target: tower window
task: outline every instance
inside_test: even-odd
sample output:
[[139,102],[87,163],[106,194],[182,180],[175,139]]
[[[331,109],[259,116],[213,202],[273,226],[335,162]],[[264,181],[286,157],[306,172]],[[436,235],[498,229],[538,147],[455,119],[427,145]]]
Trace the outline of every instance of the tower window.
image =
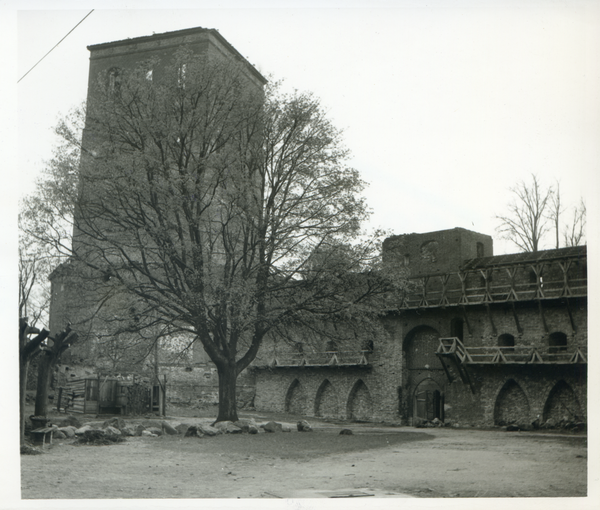
[[121,82],[121,76],[120,69],[116,68],[113,68],[108,71],[108,92],[112,95],[119,91]]
[[187,66],[186,64],[181,64],[178,69],[177,76],[178,82],[178,86],[181,88],[185,88],[185,82]]
[[422,244],[420,248],[421,258],[428,262],[433,263],[437,262],[438,254],[438,242],[433,240],[432,241],[428,241]]

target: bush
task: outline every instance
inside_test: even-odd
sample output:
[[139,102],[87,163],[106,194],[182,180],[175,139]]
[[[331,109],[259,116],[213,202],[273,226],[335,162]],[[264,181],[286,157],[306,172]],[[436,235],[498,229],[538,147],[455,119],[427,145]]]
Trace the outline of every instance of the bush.
[[126,441],[124,437],[120,435],[107,435],[104,431],[100,430],[88,430],[84,432],[83,436],[79,437],[76,442],[77,444],[86,445],[107,445]]

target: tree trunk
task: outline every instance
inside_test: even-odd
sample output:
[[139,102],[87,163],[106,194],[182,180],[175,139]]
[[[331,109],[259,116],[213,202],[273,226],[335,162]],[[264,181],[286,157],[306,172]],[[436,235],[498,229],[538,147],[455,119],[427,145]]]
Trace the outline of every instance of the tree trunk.
[[25,413],[26,397],[27,377],[29,365],[29,359],[24,359],[26,360],[21,360],[20,367],[19,397],[20,413],[20,444],[23,445],[25,437],[24,435]]
[[219,364],[217,367],[219,383],[219,408],[217,422],[224,421],[232,421],[234,422],[238,420],[237,411],[236,389],[237,377],[237,372],[236,367],[226,364],[221,366]]
[[53,363],[54,360],[52,354],[48,352],[44,352],[40,358],[36,392],[35,409],[34,414],[37,416],[47,416],[48,406],[48,394]]

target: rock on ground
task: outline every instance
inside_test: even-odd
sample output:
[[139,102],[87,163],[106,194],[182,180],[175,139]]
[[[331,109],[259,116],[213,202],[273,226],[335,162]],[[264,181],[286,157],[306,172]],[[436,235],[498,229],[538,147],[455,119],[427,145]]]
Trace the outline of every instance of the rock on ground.
[[117,428],[112,426],[109,426],[104,429],[106,434],[111,435],[122,435],[121,431]]
[[62,419],[58,424],[59,427],[63,428],[68,426],[72,426],[76,429],[81,428],[82,425],[79,420],[75,417],[71,415],[68,415]]
[[202,431],[200,426],[197,426],[193,425],[188,427],[185,433],[185,437],[204,437],[204,433]]
[[303,432],[307,432],[312,431],[312,427],[310,425],[306,420],[300,420],[299,422],[298,420],[297,427],[298,431]]
[[180,424],[175,427],[175,428],[179,434],[186,435],[186,433],[188,430],[190,426],[190,425],[183,423]]
[[265,424],[260,426],[267,432],[272,432],[270,433],[277,432],[281,432],[283,429],[282,424],[278,423],[279,422],[270,421]]
[[82,435],[87,431],[93,430],[93,427],[90,425],[85,425],[75,430],[74,433],[77,435]]
[[252,419],[246,419],[242,418],[244,419],[240,419],[233,424],[242,429],[242,431],[248,433],[250,427],[257,427],[257,426],[256,422]]
[[122,429],[121,430],[122,435],[130,437],[136,435],[135,433],[135,429],[131,426],[127,426]]
[[169,435],[177,435],[178,433],[179,432],[166,421],[163,421],[162,424],[162,430],[168,434]]
[[120,430],[126,427],[126,423],[124,422],[126,421],[121,418],[115,417],[112,418],[107,420],[102,424],[102,429],[105,429],[110,426]]
[[53,439],[64,439],[67,437],[65,433],[60,429],[56,429],[53,433]]
[[76,429],[70,426],[68,427],[62,427],[58,429],[61,432],[67,437],[70,438],[75,436],[75,431]]
[[146,430],[158,436],[161,436],[162,434],[162,428],[156,427],[148,427]]
[[223,433],[228,433],[232,434],[237,433],[241,433],[242,429],[230,421],[221,421],[223,422],[218,422],[214,424],[214,428],[215,428],[219,430]]
[[205,425],[203,424],[199,426],[200,431],[205,435],[209,436],[213,436],[224,433],[223,432],[223,431],[215,427],[209,425]]

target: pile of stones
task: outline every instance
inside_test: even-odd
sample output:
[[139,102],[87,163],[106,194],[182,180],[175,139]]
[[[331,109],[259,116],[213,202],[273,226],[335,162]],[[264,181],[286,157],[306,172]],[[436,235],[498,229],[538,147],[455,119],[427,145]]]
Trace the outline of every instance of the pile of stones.
[[[105,421],[101,425],[90,423],[82,424],[73,416],[68,415],[57,425],[53,425],[53,439],[64,439],[96,436],[117,436],[130,437],[134,436],[155,437],[166,435],[181,435],[185,437],[210,437],[222,434],[253,434],[287,432],[292,432],[292,427],[273,421],[258,424],[254,419],[241,419],[235,422],[227,421],[217,422],[212,425],[203,424],[197,425],[181,424],[174,426],[167,421],[151,420],[144,420],[140,423],[135,424],[129,423],[118,417],[111,418]],[[311,426],[306,420],[302,420],[297,423],[297,430],[301,432],[308,432],[312,430]]]
[[442,421],[438,418],[434,418],[433,420],[426,420],[421,418],[415,417],[413,420],[413,426],[416,428],[432,428],[437,427],[454,426],[451,422],[446,423]]

